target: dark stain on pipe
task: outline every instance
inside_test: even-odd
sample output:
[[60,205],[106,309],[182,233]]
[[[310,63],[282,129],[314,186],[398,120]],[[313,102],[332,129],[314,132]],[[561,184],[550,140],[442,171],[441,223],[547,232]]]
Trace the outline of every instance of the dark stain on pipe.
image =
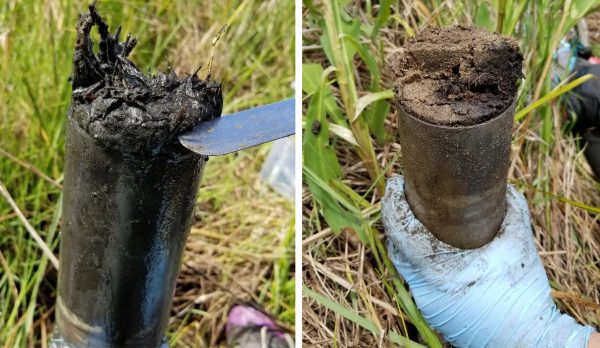
[[426,29],[407,45],[393,65],[395,76],[395,99],[398,109],[399,131],[407,199],[416,217],[441,241],[463,249],[477,248],[492,240],[501,225],[506,209],[506,187],[517,80],[521,77],[522,57],[515,41],[480,29],[456,26],[444,29],[436,28]]
[[[193,153],[179,144],[176,136],[199,123],[221,116],[222,96],[220,83],[200,80],[195,74],[179,77],[172,71],[145,77],[127,57],[137,42],[129,36],[124,42],[119,42],[119,30],[112,36],[93,4],[87,14],[81,15],[78,24],[72,76],[73,94],[67,122],[66,159],[57,310],[58,332],[70,347],[157,347],[162,343],[183,250],[190,227],[196,192],[207,157]],[[90,33],[93,26],[97,26],[101,37],[98,54],[94,53]]]

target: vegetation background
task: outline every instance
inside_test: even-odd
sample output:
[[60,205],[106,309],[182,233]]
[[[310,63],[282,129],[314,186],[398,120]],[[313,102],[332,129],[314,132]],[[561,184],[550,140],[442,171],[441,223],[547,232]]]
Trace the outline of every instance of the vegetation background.
[[[60,228],[61,190],[64,155],[64,128],[71,90],[69,78],[78,13],[87,11],[88,1],[54,0],[2,0],[0,4],[0,181],[42,240],[38,243],[31,236],[5,198],[0,196],[0,347],[45,347],[53,327],[57,272],[39,247],[45,244],[57,255]],[[198,197],[195,221],[186,248],[183,267],[178,281],[168,333],[172,347],[214,347],[220,342],[229,305],[237,299],[254,300],[276,315],[291,329],[294,324],[294,228],[293,203],[281,197],[259,179],[258,174],[270,146],[266,145],[229,156],[211,158],[205,172]],[[140,40],[131,58],[142,71],[166,68],[167,58],[178,73],[194,71],[202,63],[201,77],[205,77],[213,39],[226,23],[227,28],[215,47],[212,77],[222,79],[224,94],[224,114],[294,96],[294,2],[271,0],[206,0],[202,1],[154,0],[149,1],[100,0],[97,7],[114,31],[121,24],[124,33],[131,32]]]
[[[380,220],[380,202],[386,177],[393,173],[402,173],[393,95],[393,81],[388,64],[404,43],[427,26],[476,25],[517,38],[524,57],[524,76],[518,92],[509,179],[528,199],[539,253],[550,280],[553,296],[559,307],[582,323],[600,326],[600,207],[600,188],[569,130],[572,121],[562,108],[559,97],[589,77],[555,86],[551,82],[553,55],[561,40],[579,21],[600,7],[599,0],[379,0],[303,0],[303,91],[304,95],[303,178],[303,340],[306,345],[334,347],[420,346],[441,347],[444,343],[424,322],[403,282],[387,259]],[[599,21],[597,15],[592,23],[592,38],[598,38]],[[594,52],[600,52],[597,40]]]

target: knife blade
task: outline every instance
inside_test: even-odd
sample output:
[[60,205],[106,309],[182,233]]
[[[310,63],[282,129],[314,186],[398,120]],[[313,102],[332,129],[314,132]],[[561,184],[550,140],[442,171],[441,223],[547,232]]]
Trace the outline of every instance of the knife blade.
[[205,155],[222,155],[234,152],[295,134],[295,97],[286,100],[249,109],[220,117],[210,121],[201,123],[191,130],[179,136],[179,140],[182,145],[194,152]]

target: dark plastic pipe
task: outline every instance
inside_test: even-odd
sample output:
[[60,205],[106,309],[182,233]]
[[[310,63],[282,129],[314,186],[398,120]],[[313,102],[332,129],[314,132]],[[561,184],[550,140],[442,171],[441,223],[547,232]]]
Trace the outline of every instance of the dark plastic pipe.
[[[72,99],[67,121],[65,174],[57,306],[57,338],[51,342],[56,346],[73,348],[128,347],[156,348],[164,344],[164,335],[186,238],[189,233],[193,208],[200,178],[207,158],[183,147],[176,138],[179,134],[202,122],[219,117],[222,109],[222,96],[220,84],[201,80],[194,74],[180,78],[173,72],[146,77],[127,57],[137,42],[129,36],[123,43],[119,41],[120,28],[113,36],[92,3],[88,13],[79,16],[73,62]],[[97,26],[100,35],[99,50],[96,54],[89,34]]]
[[480,247],[493,239],[500,227],[506,211],[506,185],[509,162],[512,126],[514,115],[514,103],[499,115],[485,122],[468,126],[448,126],[433,124],[416,117],[405,111],[396,96],[396,103],[399,113],[399,132],[403,155],[402,159],[406,198],[414,214],[437,238],[446,243],[464,249],[471,249]]
[[158,347],[163,339],[184,245],[189,232],[193,207],[200,177],[205,163],[205,158],[188,150],[177,144],[177,148],[153,157],[136,157],[101,147],[69,116],[67,133],[64,205],[62,226],[57,316],[58,327],[63,339],[72,347]]

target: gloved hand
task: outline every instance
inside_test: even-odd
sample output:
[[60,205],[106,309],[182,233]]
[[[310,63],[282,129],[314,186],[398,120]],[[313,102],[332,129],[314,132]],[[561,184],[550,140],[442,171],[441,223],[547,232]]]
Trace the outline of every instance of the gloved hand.
[[577,324],[574,319],[559,312],[552,300],[548,280],[537,253],[533,238],[528,208],[524,196],[510,185],[507,191],[507,212],[500,230],[494,240],[480,248],[472,250],[462,250],[442,242],[429,232],[413,214],[405,198],[403,177],[396,176],[389,179],[382,203],[382,216],[388,243],[389,256],[398,271],[408,283],[417,305],[430,326],[442,333],[447,341],[457,347],[586,347],[593,328]]

